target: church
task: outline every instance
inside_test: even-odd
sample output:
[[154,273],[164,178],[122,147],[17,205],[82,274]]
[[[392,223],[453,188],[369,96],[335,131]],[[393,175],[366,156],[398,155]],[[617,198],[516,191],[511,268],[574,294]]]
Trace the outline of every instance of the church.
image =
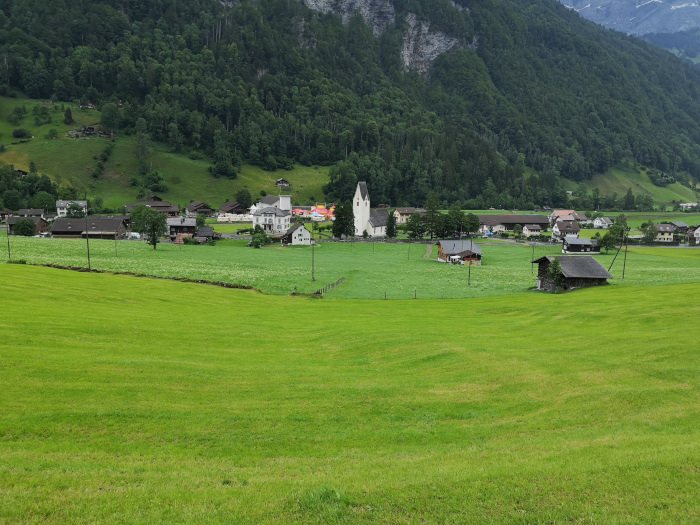
[[385,237],[388,218],[388,211],[384,209],[371,210],[370,199],[366,182],[362,181],[358,183],[353,201],[353,207],[355,232],[355,236],[364,236],[365,231],[369,237]]

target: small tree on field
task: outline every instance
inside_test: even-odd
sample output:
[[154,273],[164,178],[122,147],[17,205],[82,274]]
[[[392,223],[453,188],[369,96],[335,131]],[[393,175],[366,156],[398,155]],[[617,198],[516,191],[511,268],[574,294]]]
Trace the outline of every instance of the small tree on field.
[[205,226],[206,222],[206,215],[204,214],[199,214],[196,219],[196,224],[197,228],[201,228],[201,227]]
[[77,219],[85,217],[85,212],[82,206],[76,203],[71,203],[67,209],[67,218]]
[[643,240],[643,244],[652,244],[655,240],[658,233],[658,230],[654,224],[652,220],[642,226]]
[[387,238],[394,238],[397,236],[396,219],[394,215],[393,210],[390,210],[387,222],[386,234]]
[[146,206],[141,205],[134,208],[131,214],[131,219],[134,229],[138,232],[147,236],[149,244],[152,244],[155,251],[158,242],[158,238],[167,234],[167,220],[164,214]]
[[64,115],[64,124],[69,125],[73,124],[74,122],[72,111],[70,107],[69,107],[65,110]]
[[555,258],[551,263],[547,269],[547,274],[552,280],[556,288],[562,288],[564,283],[564,277],[559,258]]
[[15,224],[14,231],[15,235],[30,237],[36,235],[36,228],[33,219],[26,218],[19,221]]

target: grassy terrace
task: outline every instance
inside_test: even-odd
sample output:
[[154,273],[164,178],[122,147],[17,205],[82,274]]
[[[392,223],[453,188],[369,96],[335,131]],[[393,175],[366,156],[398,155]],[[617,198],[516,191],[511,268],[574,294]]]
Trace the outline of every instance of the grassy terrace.
[[[468,267],[437,264],[435,248],[428,259],[426,243],[404,244],[360,243],[320,243],[315,250],[316,282],[311,281],[311,247],[283,247],[272,245],[259,250],[246,247],[246,240],[221,241],[215,246],[182,246],[161,243],[156,251],[143,242],[117,242],[117,257],[114,241],[94,241],[90,243],[93,268],[111,271],[139,273],[164,277],[171,276],[227,282],[254,287],[267,294],[286,295],[292,292],[310,293],[343,277],[347,280],[327,294],[329,298],[356,299],[383,299],[386,291],[388,299],[429,298],[469,298],[523,293],[535,285],[535,278],[531,273],[532,247],[507,243],[482,244],[484,266],[471,268],[471,286],[467,285]],[[622,257],[618,258],[612,270],[615,286],[640,286],[678,284],[700,282],[700,249],[680,248],[645,248],[635,247],[628,250],[626,281],[621,285]],[[13,258],[35,263],[87,267],[86,242],[79,240],[24,238],[13,236],[11,240]],[[535,248],[535,257],[561,253],[555,245]],[[596,256],[607,269],[613,259],[613,252]],[[5,250],[4,232],[0,237],[0,249]]]
[[614,286],[562,295],[529,294],[455,301],[328,301],[272,296],[200,285],[2,264],[3,315],[0,324],[0,523],[692,523],[700,520],[700,362],[696,335],[684,321],[698,317],[700,285],[642,287]]

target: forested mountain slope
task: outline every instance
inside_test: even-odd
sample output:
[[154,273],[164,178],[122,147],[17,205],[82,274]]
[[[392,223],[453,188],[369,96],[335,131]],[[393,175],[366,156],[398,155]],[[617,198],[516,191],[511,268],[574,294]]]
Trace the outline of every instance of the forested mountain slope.
[[[110,116],[110,126],[167,144],[174,151],[201,150],[212,158],[214,176],[235,178],[237,167],[246,162],[270,169],[294,163],[333,165],[327,195],[333,199],[349,199],[358,178],[370,182],[374,202],[421,204],[432,188],[447,202],[481,206],[498,200],[512,206],[559,204],[565,199],[558,175],[582,182],[627,157],[677,176],[700,176],[700,73],[647,43],[602,29],[553,0],[421,0],[308,2],[308,6],[294,0],[269,0],[233,2],[164,0],[0,0],[0,86],[20,89],[33,98],[94,101]],[[525,165],[534,168],[540,175],[526,177]]]

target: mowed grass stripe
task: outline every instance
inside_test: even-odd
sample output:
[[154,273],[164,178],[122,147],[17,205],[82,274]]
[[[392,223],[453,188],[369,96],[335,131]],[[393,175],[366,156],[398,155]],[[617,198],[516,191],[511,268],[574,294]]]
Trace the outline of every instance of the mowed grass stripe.
[[282,297],[183,283],[2,264],[0,278],[4,306],[0,331],[0,522],[62,522],[353,523],[540,522],[692,522],[700,519],[699,359],[694,333],[681,321],[697,317],[700,285],[598,288],[562,295],[524,295],[449,301],[332,301]]

